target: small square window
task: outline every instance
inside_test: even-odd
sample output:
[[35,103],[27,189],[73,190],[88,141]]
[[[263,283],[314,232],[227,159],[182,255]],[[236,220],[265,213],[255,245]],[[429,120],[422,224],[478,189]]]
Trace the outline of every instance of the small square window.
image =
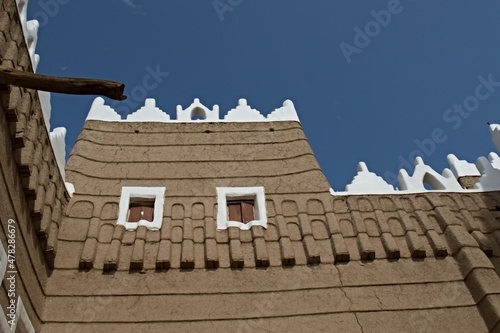
[[145,226],[149,229],[153,230],[157,230],[161,228],[163,217],[164,195],[165,191],[165,187],[123,187],[119,207],[119,215],[117,225],[123,225],[128,230],[134,230],[139,226]]
[[267,221],[264,191],[264,187],[217,187],[218,202],[217,223],[217,229],[226,229],[229,227],[237,227],[243,230],[248,230],[255,225],[260,225],[267,229]]

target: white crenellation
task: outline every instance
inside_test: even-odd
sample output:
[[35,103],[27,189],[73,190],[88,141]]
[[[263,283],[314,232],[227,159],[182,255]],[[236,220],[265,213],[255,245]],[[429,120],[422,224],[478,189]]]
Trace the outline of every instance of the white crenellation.
[[294,105],[292,101],[290,100],[285,100],[282,107],[276,109],[267,116],[267,120],[282,121],[295,121],[300,122],[299,118]]
[[[67,132],[66,128],[62,127],[58,127],[53,130],[50,134],[50,140],[56,160],[62,179],[65,180],[66,151],[65,140]],[[66,189],[71,198],[75,191],[73,183],[65,182]]]
[[39,62],[39,57],[36,57],[36,48],[38,39],[38,35],[39,23],[37,20],[31,20],[26,23],[26,32],[25,34],[26,42],[29,54],[32,61],[33,69],[35,72]]
[[150,98],[145,100],[145,104],[142,108],[135,112],[127,116],[126,121],[135,122],[140,122],[169,121],[171,117],[166,113],[159,109],[156,105],[156,99]]
[[447,155],[447,160],[450,166],[450,168],[452,172],[457,179],[461,177],[468,176],[480,176],[480,173],[476,167],[476,165],[472,163],[470,163],[464,160],[459,160],[454,154],[451,154]]
[[58,127],[53,130],[50,134],[50,139],[57,164],[59,168],[62,178],[65,179],[65,172],[64,170],[66,153],[65,148],[65,138],[67,133],[66,128],[62,127]]
[[500,190],[500,170],[493,167],[491,162],[485,157],[479,157],[476,163],[477,167],[481,174],[481,176],[477,182],[472,188],[485,191],[496,191]]
[[369,171],[365,163],[360,161],[357,168],[357,174],[349,185],[346,186],[345,191],[351,193],[379,194],[390,193],[395,191],[393,186],[388,184],[382,177],[378,176],[374,173]]
[[224,118],[224,120],[228,121],[239,122],[250,122],[263,121],[266,119],[260,112],[255,109],[252,109],[247,103],[247,99],[240,99],[236,108],[230,110]]
[[488,155],[488,158],[493,168],[499,169],[500,171],[500,158],[496,153],[492,152]]
[[50,123],[51,113],[51,94],[48,92],[42,91],[38,91],[39,100],[41,105],[42,112],[44,121],[48,131],[50,132],[51,127]]
[[35,73],[39,62],[39,57],[36,53],[35,55],[38,36],[39,22],[36,20],[27,21],[27,14],[28,0],[16,0],[19,16],[21,24],[23,31],[24,37],[28,50],[32,64],[33,70]]
[[240,99],[236,108],[230,110],[223,119],[219,119],[219,109],[218,105],[214,105],[212,111],[201,103],[197,98],[188,108],[184,109],[179,105],[177,105],[177,119],[170,119],[169,115],[156,107],[156,103],[154,99],[146,99],[145,106],[133,113],[128,115],[125,121],[112,107],[105,105],[104,98],[98,97],[93,102],[86,120],[115,121],[142,122],[261,122],[284,121],[295,121],[300,122],[296,110],[292,101],[288,100],[284,102],[282,107],[276,109],[266,117],[262,115],[259,111],[250,107],[245,99]]
[[192,104],[186,109],[182,109],[182,105],[177,105],[176,109],[177,119],[179,121],[187,122],[194,121],[198,121],[215,122],[219,121],[219,105],[214,105],[212,110],[203,105],[198,98],[195,98]]
[[113,121],[120,121],[121,117],[114,109],[109,106],[105,105],[105,101],[102,97],[98,97],[94,99],[89,112],[86,119],[87,120]]
[[498,151],[499,150],[500,152],[500,124],[489,124],[489,129],[492,136],[492,140]]
[[450,169],[446,168],[441,175],[431,168],[430,166],[426,165],[421,157],[417,157],[415,160],[415,167],[413,175],[410,177],[406,170],[403,169],[399,171],[398,180],[401,190],[412,191],[426,191],[425,184],[431,186],[433,190],[445,190],[447,191],[462,190],[462,186],[458,182],[453,173]]
[[[388,187],[384,186],[385,180],[382,184],[381,178],[368,171],[365,164],[362,161],[358,166],[358,172],[351,183],[347,185],[345,191],[341,192],[336,192],[330,188],[331,195],[387,194],[395,194],[418,193],[432,191],[464,192],[485,191],[500,191],[500,158],[497,154],[492,152],[488,156],[488,158],[480,157],[477,161],[475,165],[464,160],[459,160],[454,154],[449,154],[447,158],[450,165],[450,169],[445,169],[441,175],[423,162],[422,158],[417,157],[415,163],[415,170],[412,177],[409,176],[406,170],[400,170],[398,180],[400,188],[395,190],[392,186]],[[476,184],[470,189],[466,189],[460,186],[456,179],[465,176],[469,176],[480,177]],[[431,185],[431,190],[426,189],[425,184]]]

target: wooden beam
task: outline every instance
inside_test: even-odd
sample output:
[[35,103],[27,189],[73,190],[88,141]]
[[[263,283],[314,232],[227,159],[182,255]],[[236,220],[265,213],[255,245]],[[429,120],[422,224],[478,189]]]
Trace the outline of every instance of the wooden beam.
[[21,87],[44,91],[69,94],[86,95],[100,95],[108,97],[115,100],[123,100],[127,98],[123,93],[125,85],[122,83],[104,80],[83,78],[67,78],[43,75],[17,70],[0,65],[0,84],[8,84]]

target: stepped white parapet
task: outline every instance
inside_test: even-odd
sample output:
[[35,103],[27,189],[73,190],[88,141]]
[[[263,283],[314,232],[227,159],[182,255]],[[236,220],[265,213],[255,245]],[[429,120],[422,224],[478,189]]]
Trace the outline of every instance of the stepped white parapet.
[[500,190],[500,170],[493,167],[491,163],[487,158],[483,157],[479,157],[476,163],[477,167],[482,175],[477,182],[472,188],[485,191],[495,191]]
[[393,192],[395,191],[393,186],[388,184],[382,177],[378,176],[374,173],[369,171],[365,163],[360,161],[357,168],[357,174],[354,178],[351,184],[347,185],[345,189],[346,192],[353,193],[380,194]]
[[170,121],[170,116],[161,110],[156,106],[156,99],[150,98],[145,100],[145,104],[142,108],[137,111],[133,113],[128,115],[126,120],[134,122],[141,122],[162,121]]
[[468,176],[480,176],[480,173],[474,164],[468,162],[464,160],[460,160],[453,154],[449,154],[447,157],[448,162],[450,166],[450,168],[454,175],[457,179],[461,177]]
[[[358,171],[351,184],[347,185],[344,192],[337,192],[330,188],[331,195],[386,194],[394,194],[417,193],[431,191],[465,192],[482,191],[500,191],[500,158],[497,154],[492,152],[488,156],[488,158],[480,157],[475,164],[470,163],[464,160],[459,160],[454,154],[449,154],[447,157],[451,169],[445,169],[441,175],[429,166],[425,164],[421,157],[417,157],[415,161],[415,169],[413,175],[410,177],[405,169],[399,170],[398,181],[400,188],[395,190],[392,186],[386,183],[382,178],[371,172],[369,172],[364,162],[360,162],[358,166]],[[457,179],[466,176],[480,177],[476,184],[470,189],[464,188],[458,183]],[[431,189],[426,189],[425,184],[431,187]]]
[[224,118],[224,120],[228,121],[241,122],[249,122],[262,121],[266,119],[260,112],[255,109],[252,109],[247,103],[247,99],[240,99],[236,108],[230,110]]
[[448,190],[446,191],[462,190],[462,186],[458,182],[450,169],[446,168],[441,175],[432,169],[430,166],[426,165],[421,157],[417,157],[415,160],[415,167],[413,175],[410,177],[405,169],[399,170],[398,179],[401,189],[401,190],[414,191],[421,191],[426,189],[424,184],[426,183],[436,190]]
[[276,109],[266,117],[257,110],[250,107],[245,99],[240,99],[236,108],[230,110],[223,119],[219,119],[219,105],[214,105],[212,110],[203,105],[199,99],[194,99],[194,101],[188,108],[184,109],[178,104],[176,109],[177,119],[170,119],[169,115],[156,107],[156,101],[153,99],[146,99],[145,106],[132,114],[129,114],[125,120],[112,108],[106,105],[103,98],[97,97],[93,102],[86,120],[117,121],[142,122],[263,122],[286,121],[295,121],[300,122],[296,110],[292,101],[288,100],[284,102],[282,107]]
[[102,97],[98,97],[94,99],[94,100],[87,116],[86,120],[90,120],[113,121],[120,121],[121,117],[114,109],[109,106],[105,105],[105,101]]
[[269,120],[282,121],[295,121],[300,122],[299,118],[294,105],[292,101],[290,100],[285,100],[282,107],[276,109],[267,116],[268,121]]
[[492,152],[488,155],[488,158],[492,166],[493,167],[500,170],[500,158],[496,153]]
[[219,120],[219,105],[214,105],[212,110],[203,105],[198,98],[195,98],[192,104],[187,108],[183,110],[181,105],[177,105],[176,111],[177,115],[177,121],[184,121],[189,122],[194,120],[198,121],[202,121],[215,122]]
[[[417,157],[415,161],[415,167],[413,175],[410,177],[407,171],[403,169],[399,171],[398,178],[400,189],[396,190],[383,186],[381,178],[372,173],[370,173],[363,162],[359,164],[357,173],[350,185],[346,185],[345,192],[336,192],[332,189],[329,190],[332,195],[346,195],[373,194],[375,190],[377,194],[382,194],[389,193],[395,194],[416,193],[430,191],[468,192],[481,191],[500,191],[500,158],[497,154],[492,152],[487,157],[480,157],[477,161],[475,165],[464,160],[459,160],[453,153],[446,156],[451,169],[445,169],[441,175],[425,164],[421,157]],[[496,124],[489,124],[489,129],[492,135],[492,140],[500,151],[500,125]],[[480,177],[472,188],[463,188],[457,180],[461,177]],[[432,188],[428,190],[426,184]]]

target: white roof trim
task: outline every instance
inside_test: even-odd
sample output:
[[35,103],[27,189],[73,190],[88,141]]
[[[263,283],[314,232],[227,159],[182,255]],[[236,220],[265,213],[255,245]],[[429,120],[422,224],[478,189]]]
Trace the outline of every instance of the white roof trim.
[[156,106],[156,102],[154,98],[150,98],[145,100],[145,105],[137,111],[127,116],[126,121],[137,122],[165,121],[170,121],[170,116],[166,113],[161,110]]
[[295,121],[300,122],[296,110],[292,101],[288,100],[284,102],[282,107],[276,109],[267,116],[262,115],[260,111],[251,108],[245,99],[240,99],[236,108],[229,110],[222,120],[219,117],[219,106],[215,104],[211,110],[202,104],[199,99],[195,99],[193,103],[184,110],[179,104],[176,109],[177,119],[171,119],[169,115],[156,107],[156,100],[151,98],[145,100],[145,106],[133,113],[128,115],[124,120],[114,109],[109,106],[104,104],[104,99],[98,96],[93,102],[86,120],[115,121],[142,122],[194,123],[207,122],[264,122],[287,121]]
[[[451,169],[445,169],[441,175],[424,163],[422,157],[417,157],[415,161],[415,169],[413,175],[410,177],[405,169],[400,170],[398,180],[401,189],[395,189],[373,173],[369,172],[364,163],[360,162],[357,174],[350,185],[347,185],[345,191],[341,191],[337,192],[330,188],[330,194],[335,196],[348,195],[373,194],[408,194],[430,192],[444,192],[465,193],[491,191],[500,191],[500,158],[497,154],[492,152],[487,157],[480,157],[477,161],[475,165],[464,160],[460,160],[454,155],[450,153],[447,157]],[[470,189],[465,189],[458,183],[457,179],[466,176],[480,177],[476,184]],[[426,182],[434,188],[430,191],[424,187]],[[384,183],[390,186],[386,187]]]

